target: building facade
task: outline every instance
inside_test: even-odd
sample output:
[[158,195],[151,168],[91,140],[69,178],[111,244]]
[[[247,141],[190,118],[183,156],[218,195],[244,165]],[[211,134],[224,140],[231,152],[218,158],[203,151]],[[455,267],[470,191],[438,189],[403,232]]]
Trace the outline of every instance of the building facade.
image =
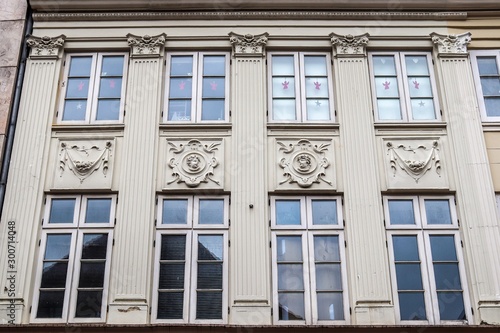
[[0,308],[5,330],[44,331],[157,331],[272,331],[289,329],[354,331],[373,330],[399,331],[470,330],[496,331],[500,322],[500,237],[497,201],[500,190],[500,20],[497,1],[482,0],[467,4],[452,0],[437,5],[427,1],[389,3],[380,1],[313,1],[306,5],[293,1],[207,1],[32,1],[34,30],[27,43],[30,47],[1,222],[0,278],[6,286],[0,290]]

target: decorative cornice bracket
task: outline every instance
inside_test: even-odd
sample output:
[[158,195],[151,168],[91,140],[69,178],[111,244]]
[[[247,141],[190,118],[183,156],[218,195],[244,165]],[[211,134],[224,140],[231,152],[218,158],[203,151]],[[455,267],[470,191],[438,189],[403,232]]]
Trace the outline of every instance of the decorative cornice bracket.
[[65,35],[61,35],[52,38],[47,36],[39,37],[33,36],[29,36],[27,40],[27,44],[31,49],[31,53],[30,57],[38,59],[58,59],[63,49],[64,44],[66,37]]
[[432,41],[435,46],[437,50],[438,56],[451,57],[464,57],[468,56],[467,46],[471,41],[471,32],[467,32],[459,35],[444,35],[436,33],[432,33],[430,34]]
[[164,33],[155,36],[151,36],[147,35],[141,36],[134,35],[129,33],[127,36],[127,42],[131,49],[130,52],[131,57],[159,57],[163,52],[164,47],[166,42],[166,34]]
[[333,33],[329,34],[333,48],[333,54],[338,57],[366,57],[366,46],[369,41],[369,34],[367,33],[360,35],[356,36],[350,35],[340,35]]
[[230,38],[230,42],[233,47],[233,56],[259,56],[263,57],[265,54],[265,47],[267,43],[269,34],[267,32],[259,35],[254,35],[250,34],[242,35],[231,32],[229,34]]

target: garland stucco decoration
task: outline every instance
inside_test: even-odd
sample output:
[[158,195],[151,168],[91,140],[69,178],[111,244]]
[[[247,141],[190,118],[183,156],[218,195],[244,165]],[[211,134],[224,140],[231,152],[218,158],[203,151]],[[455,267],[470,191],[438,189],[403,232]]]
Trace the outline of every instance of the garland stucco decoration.
[[214,170],[219,164],[218,160],[215,156],[215,152],[221,143],[213,143],[206,145],[202,144],[199,140],[192,139],[186,144],[176,144],[172,142],[167,142],[171,147],[168,151],[176,155],[170,159],[168,164],[172,171],[173,179],[167,182],[167,184],[171,184],[175,182],[180,183],[184,182],[189,187],[196,187],[203,183],[208,183],[209,180],[219,185],[220,181],[213,179]]
[[166,42],[166,33],[161,34],[156,36],[151,36],[147,35],[143,36],[138,36],[131,34],[127,34],[127,40],[128,44],[131,48],[131,56],[136,57],[148,57],[160,56]]
[[31,58],[53,58],[58,59],[59,54],[62,50],[66,37],[65,35],[60,35],[52,38],[47,36],[40,37],[32,36],[28,37],[27,41],[27,45],[32,48]]
[[330,36],[332,45],[334,46],[334,53],[338,56],[366,56],[366,46],[369,41],[369,34],[367,33],[358,36],[348,35],[339,35],[332,33],[328,36]]
[[104,177],[106,177],[109,165],[109,159],[111,155],[111,148],[112,144],[108,140],[102,148],[95,145],[88,148],[84,146],[73,145],[69,146],[67,143],[63,142],[61,144],[59,164],[60,174],[61,178],[66,170],[68,169],[79,179],[81,183],[92,174],[96,171],[100,169],[102,170]]
[[471,41],[471,32],[467,32],[459,35],[443,35],[435,33],[431,33],[432,42],[436,45],[439,55],[460,55],[467,56],[467,46]]
[[405,172],[418,183],[419,179],[425,175],[430,170],[434,167],[437,174],[440,176],[441,168],[441,163],[439,155],[438,141],[434,141],[431,147],[427,147],[422,144],[415,148],[401,144],[395,147],[392,142],[387,142],[390,166],[393,171],[394,177],[399,167],[399,168]]
[[321,181],[333,186],[333,183],[325,178],[326,174],[326,169],[331,164],[325,156],[325,152],[330,144],[313,145],[309,140],[303,139],[296,143],[287,145],[281,142],[276,142],[280,146],[279,151],[286,155],[279,162],[279,166],[284,170],[283,174],[286,178],[279,183],[280,185],[286,183],[296,183],[301,187],[306,188],[312,186],[313,183],[318,183]]
[[264,33],[259,35],[254,35],[250,34],[242,35],[231,32],[229,34],[230,38],[230,42],[233,47],[233,51],[234,55],[241,56],[247,56],[264,55],[265,49],[268,39],[268,33]]

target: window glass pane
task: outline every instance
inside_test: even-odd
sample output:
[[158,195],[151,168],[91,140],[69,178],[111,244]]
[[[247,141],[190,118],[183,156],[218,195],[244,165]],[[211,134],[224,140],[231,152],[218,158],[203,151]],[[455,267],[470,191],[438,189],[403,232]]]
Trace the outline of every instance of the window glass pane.
[[225,56],[219,56],[221,55],[214,56],[210,55],[205,55],[203,61],[203,75],[206,76],[224,76],[225,74]]
[[197,291],[197,298],[196,319],[222,319],[222,292],[206,291]]
[[344,320],[344,316],[343,299],[341,291],[336,293],[317,293],[318,320]]
[[37,312],[37,318],[62,318],[62,313],[64,301],[64,295],[65,291],[64,290],[60,291],[40,291]]
[[223,235],[200,235],[198,238],[198,260],[212,260],[216,261],[223,260]]
[[311,98],[328,98],[329,93],[328,88],[328,82],[326,77],[322,78],[321,77],[319,78],[306,78],[305,82],[306,88],[305,86],[306,97]]
[[83,239],[82,259],[106,259],[107,246],[108,242],[108,234],[84,234]]
[[316,264],[316,290],[326,290],[331,291],[329,290],[341,291],[342,289],[341,267],[340,264]]
[[418,99],[411,99],[412,117],[413,120],[431,120],[436,119],[436,115],[434,107],[434,103],[432,99],[425,99],[422,98]]
[[430,78],[428,77],[409,77],[408,80],[408,84],[410,97],[431,97],[433,96]]
[[64,110],[62,120],[67,121],[72,121],[85,120],[87,105],[87,101],[85,100],[66,100],[64,106]]
[[169,98],[191,98],[192,96],[192,79],[190,78],[172,78],[170,79],[169,90]]
[[78,288],[102,288],[104,284],[105,266],[105,262],[82,262],[81,265],[79,283]]
[[432,258],[434,262],[439,261],[456,261],[457,259],[455,247],[454,236],[452,235],[440,235],[436,236],[430,236],[431,250],[432,254]]
[[321,121],[330,120],[330,114],[329,99],[308,99],[306,102],[307,120],[312,121]]
[[223,100],[203,100],[202,103],[202,111],[201,120],[212,120],[221,121],[225,119],[225,101]]
[[85,99],[88,97],[89,83],[89,79],[83,78],[70,78],[67,82],[66,98],[81,98]]
[[477,57],[477,61],[480,75],[495,75],[499,74],[497,66],[496,57],[492,56],[493,57]]
[[373,56],[373,67],[374,75],[379,76],[396,75],[396,70],[394,56],[390,55],[385,55],[383,56]]
[[396,274],[398,290],[423,290],[420,263],[396,263],[395,267],[396,269]]
[[289,290],[302,291],[304,290],[303,271],[303,264],[278,264],[278,290],[282,291],[283,290]]
[[302,262],[302,245],[301,236],[277,236],[277,258],[278,262]]
[[401,293],[401,291],[398,295],[400,308],[400,312],[401,320],[427,320],[425,307],[424,292],[407,292]]
[[401,107],[399,99],[377,99],[378,118],[381,120],[402,120]]
[[292,77],[274,77],[272,80],[273,90],[272,88],[273,94],[273,98],[284,97],[292,98],[295,97],[295,79]]
[[340,262],[339,244],[339,240],[338,236],[314,236],[314,258],[316,262]]
[[170,75],[173,76],[192,76],[193,74],[193,56],[189,56],[187,55],[185,56],[172,56],[171,58]]
[[482,91],[484,96],[496,96],[500,95],[500,79],[497,77],[492,78],[490,77],[482,77],[481,79],[481,83]]
[[65,288],[68,268],[68,261],[62,262],[44,262],[43,266],[43,270],[41,283],[40,288]]
[[396,77],[376,77],[375,80],[376,93],[377,97],[387,97],[398,98],[399,96],[399,90],[397,81]]
[[158,297],[158,302],[157,319],[183,319],[183,308],[184,292],[159,292]]
[[429,75],[427,59],[427,57],[423,55],[417,56],[411,55],[407,55],[405,56],[407,76],[418,75]]
[[160,260],[185,260],[186,236],[184,235],[162,235],[161,248]]
[[53,224],[58,223],[73,223],[75,208],[76,199],[72,198],[66,199],[51,199],[51,207],[49,219],[49,223]]
[[326,56],[315,56],[307,55],[309,56],[304,56],[305,76],[325,76],[327,75],[327,71]]
[[191,100],[169,100],[168,109],[168,121],[191,121]]
[[86,215],[85,219],[85,223],[110,223],[110,218],[112,199],[110,198],[100,199],[92,198],[88,198],[87,201]]
[[498,97],[487,97],[484,99],[487,116],[492,117],[496,117],[500,116],[500,98]]
[[69,258],[69,254],[72,234],[48,234],[47,237],[45,253],[44,260],[63,260]]
[[438,292],[438,298],[440,318],[442,320],[466,320],[462,292]]
[[279,303],[279,320],[304,320],[305,316],[304,299],[304,293],[279,293],[278,299]]
[[71,77],[79,76],[80,77],[89,77],[90,75],[92,63],[92,57],[90,56],[73,56],[75,57],[71,57],[69,75]]
[[301,225],[301,212],[300,214],[301,205],[300,200],[276,200],[275,204],[276,224],[279,225]]
[[203,81],[203,90],[202,97],[205,98],[224,98],[225,96],[225,82],[224,78],[204,78]]
[[452,224],[449,204],[449,200],[444,200],[426,199],[425,201],[424,199],[427,221],[428,224],[443,224],[448,225]]
[[93,291],[91,290],[79,290],[78,293],[76,306],[75,317],[78,318],[97,318],[101,317],[102,299],[103,294],[102,290]]
[[162,220],[162,224],[187,224],[187,219],[188,199],[164,199],[163,201]]
[[461,290],[461,284],[458,265],[457,263],[434,263],[434,271],[436,286],[437,290]]
[[291,121],[296,120],[295,99],[273,99],[273,120],[287,121]]
[[101,79],[99,87],[99,98],[120,98],[121,96],[122,84],[122,79],[120,78],[101,78]]
[[199,199],[199,224],[224,224],[224,199]]
[[119,120],[120,112],[120,100],[118,99],[109,99],[107,100],[99,100],[98,102],[97,109],[96,120]]
[[388,200],[390,220],[390,225],[415,225],[414,210],[413,204],[413,200]]
[[197,289],[222,289],[223,277],[223,267],[222,263],[198,263]]
[[[123,74],[124,60],[124,56],[103,56],[102,61],[101,77],[102,76],[122,76]],[[120,81],[121,83],[121,78]]]
[[159,284],[158,289],[184,289],[185,277],[185,263],[161,263],[160,266]]
[[272,75],[289,76],[294,76],[294,56],[291,55],[287,56],[281,56],[273,55],[272,58]]
[[338,225],[337,216],[337,200],[312,200],[312,215],[313,225]]
[[394,255],[395,261],[419,261],[419,257],[417,241],[417,236],[412,235],[410,236],[392,236],[393,247],[394,251]]

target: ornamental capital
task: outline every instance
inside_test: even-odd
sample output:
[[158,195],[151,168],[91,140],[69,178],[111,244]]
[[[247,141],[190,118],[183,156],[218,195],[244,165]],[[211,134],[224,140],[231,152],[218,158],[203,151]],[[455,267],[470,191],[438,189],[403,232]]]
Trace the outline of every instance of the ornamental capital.
[[334,47],[333,51],[336,56],[366,56],[366,46],[369,41],[369,36],[368,32],[362,35],[355,36],[351,35],[339,35],[332,33],[328,36],[330,36],[332,45]]
[[52,38],[48,36],[39,37],[33,36],[29,36],[27,40],[27,44],[31,49],[31,58],[42,58],[57,59],[62,51],[63,47],[66,37],[65,35],[61,35]]
[[131,48],[131,57],[156,57],[160,56],[162,52],[166,42],[166,34],[164,33],[154,36],[145,35],[143,36],[137,36],[129,33],[127,36],[127,40],[128,44]]
[[236,56],[264,56],[265,52],[265,47],[267,43],[269,34],[265,33],[258,35],[254,35],[250,34],[242,35],[231,32],[229,34],[230,38],[230,42],[233,47],[233,54]]
[[438,52],[438,55],[443,56],[467,56],[467,46],[471,41],[471,32],[467,32],[459,35],[443,35],[435,33],[430,34],[432,41],[436,47]]

